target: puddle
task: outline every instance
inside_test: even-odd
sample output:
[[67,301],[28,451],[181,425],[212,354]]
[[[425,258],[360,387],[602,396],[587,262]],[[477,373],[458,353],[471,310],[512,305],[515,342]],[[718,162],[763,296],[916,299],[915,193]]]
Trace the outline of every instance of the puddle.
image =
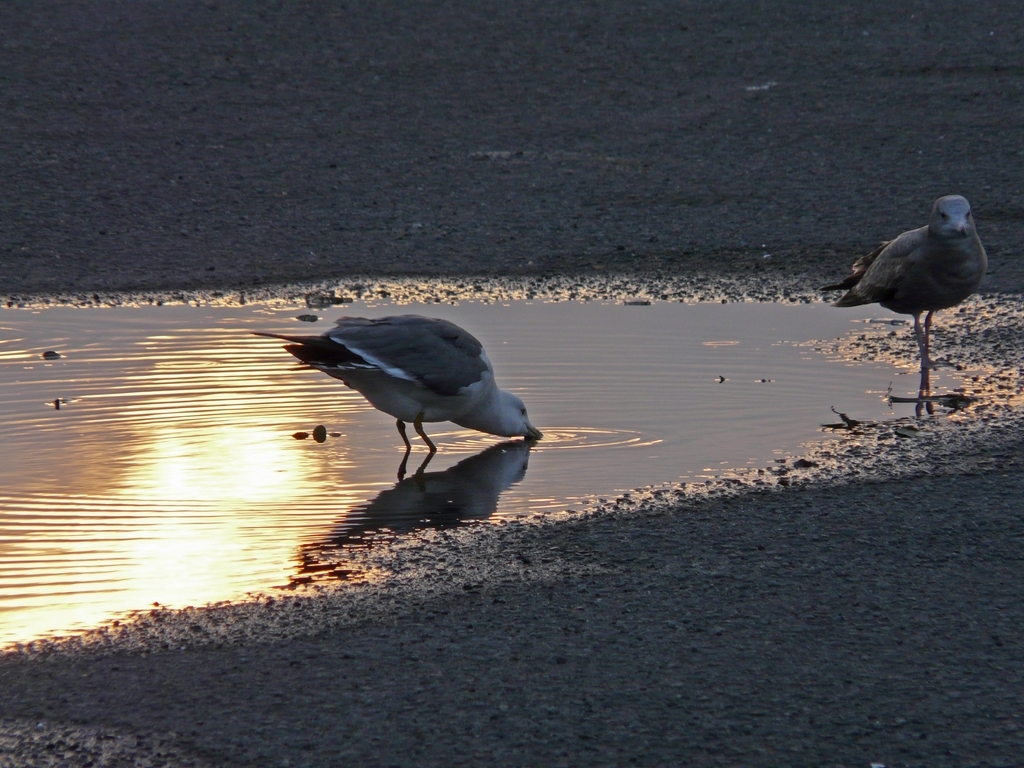
[[[170,306],[144,308],[7,310],[0,317],[0,644],[84,628],[133,610],[205,604],[320,579],[352,578],[339,551],[422,527],[562,512],[644,485],[705,480],[741,468],[766,467],[810,441],[828,437],[820,425],[837,420],[831,407],[862,420],[914,415],[914,405],[886,405],[884,394],[915,395],[917,377],[889,362],[852,363],[822,353],[812,339],[853,338],[880,310],[870,307],[839,311],[825,305],[556,302],[461,303],[399,306],[356,302],[334,309]],[[276,340],[252,336],[251,331],[322,333],[341,314],[383,315],[410,312],[445,317],[467,328],[485,344],[501,386],[522,396],[545,439],[532,446],[442,424],[426,425],[440,451],[419,478],[412,474],[427,453],[416,444],[405,480],[396,481],[403,450],[393,420],[326,375],[299,368]],[[933,374],[933,387],[940,392],[962,385],[960,374]],[[329,433],[322,443],[311,437],[319,424]],[[316,323],[295,320],[300,313],[320,316]]]

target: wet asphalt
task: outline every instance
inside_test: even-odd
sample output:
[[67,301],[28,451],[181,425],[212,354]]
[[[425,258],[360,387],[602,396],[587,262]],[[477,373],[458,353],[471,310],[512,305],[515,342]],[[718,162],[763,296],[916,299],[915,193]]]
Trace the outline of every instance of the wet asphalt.
[[41,291],[70,292],[247,287],[361,274],[402,275],[598,273],[619,270],[807,273],[816,285],[844,274],[852,258],[926,219],[933,199],[956,192],[971,200],[992,261],[990,287],[1024,287],[1017,251],[1024,231],[1024,192],[1019,182],[1024,158],[1024,21],[1015,2],[820,3],[731,0],[712,4],[500,2],[249,3],[230,0],[165,4],[29,0],[3,3],[0,57],[0,286],[4,295]]

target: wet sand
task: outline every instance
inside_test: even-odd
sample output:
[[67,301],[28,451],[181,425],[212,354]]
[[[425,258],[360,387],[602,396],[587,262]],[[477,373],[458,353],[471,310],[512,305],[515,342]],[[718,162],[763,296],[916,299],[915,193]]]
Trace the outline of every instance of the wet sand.
[[[643,281],[753,278],[787,291],[808,290],[844,273],[852,257],[926,218],[933,198],[956,191],[972,200],[992,265],[982,291],[1001,295],[1024,290],[1018,253],[1024,230],[1020,136],[1024,134],[1023,18],[1013,3],[902,5],[875,2],[827,10],[812,4],[619,5],[471,4],[380,6],[15,2],[0,7],[0,75],[5,101],[0,122],[0,294],[10,301],[128,291],[255,291],[279,282],[427,275],[463,280],[479,275],[556,281],[623,272]],[[0,658],[0,765],[305,765],[602,764],[783,765],[1013,765],[1022,753],[1022,448],[1011,434],[893,480],[802,486],[533,527],[452,534],[413,576],[336,595],[220,614],[242,629],[219,640],[206,622],[160,612],[125,643]]]

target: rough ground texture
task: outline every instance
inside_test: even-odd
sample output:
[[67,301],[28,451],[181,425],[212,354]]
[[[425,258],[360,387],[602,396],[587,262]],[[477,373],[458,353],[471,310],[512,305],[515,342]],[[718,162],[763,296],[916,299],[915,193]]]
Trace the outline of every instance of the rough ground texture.
[[973,202],[995,275],[1024,288],[1016,251],[1023,235],[1024,21],[1017,0],[912,2],[609,2],[594,4],[531,1],[246,3],[238,0],[163,3],[14,0],[0,6],[0,284],[5,292],[217,288],[341,276],[370,269],[381,274],[537,274],[623,268],[747,272],[769,251],[776,272],[816,265],[822,280],[842,274],[853,257],[925,219],[936,196],[960,192]]
[[[21,297],[118,291],[246,290],[280,281],[343,280],[352,275],[540,276],[652,271],[671,277],[759,275],[782,283],[802,274],[812,286],[843,274],[851,259],[878,241],[924,221],[933,198],[956,191],[972,200],[991,261],[987,293],[1024,291],[1019,249],[1024,235],[1024,17],[1017,3],[600,3],[93,3],[14,0],[0,8],[0,296]],[[454,563],[483,558],[505,576],[461,583],[459,570],[429,577],[419,591],[374,591],[351,615],[318,633],[144,651],[119,646],[0,657],[0,765],[843,765],[1016,765],[1024,751],[1024,562],[1024,447],[980,445],[942,469],[893,481],[802,487],[568,522],[509,534],[507,545]]]

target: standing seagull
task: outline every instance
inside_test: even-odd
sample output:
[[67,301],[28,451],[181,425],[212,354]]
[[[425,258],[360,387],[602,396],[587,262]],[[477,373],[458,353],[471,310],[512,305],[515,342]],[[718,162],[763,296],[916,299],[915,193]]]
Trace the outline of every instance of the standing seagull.
[[[921,360],[922,373],[933,367],[929,354],[929,335],[933,312],[959,304],[977,289],[986,271],[987,257],[976,231],[969,202],[961,195],[939,197],[933,205],[927,226],[905,232],[854,262],[851,274],[840,283],[824,287],[820,290],[849,290],[832,306],[847,307],[876,303],[897,313],[912,314]],[[921,312],[927,312],[923,326],[920,319]]]
[[433,455],[438,450],[423,430],[423,422],[451,421],[460,426],[506,437],[520,436],[538,440],[543,434],[529,422],[526,409],[520,398],[496,386],[492,366],[478,340],[462,328],[446,320],[412,315],[377,318],[341,317],[333,329],[320,336],[295,336],[265,333],[256,334],[289,341],[285,349],[307,365],[342,381],[345,385],[360,392],[374,407],[395,417],[407,452],[411,449],[404,424],[410,421]]

